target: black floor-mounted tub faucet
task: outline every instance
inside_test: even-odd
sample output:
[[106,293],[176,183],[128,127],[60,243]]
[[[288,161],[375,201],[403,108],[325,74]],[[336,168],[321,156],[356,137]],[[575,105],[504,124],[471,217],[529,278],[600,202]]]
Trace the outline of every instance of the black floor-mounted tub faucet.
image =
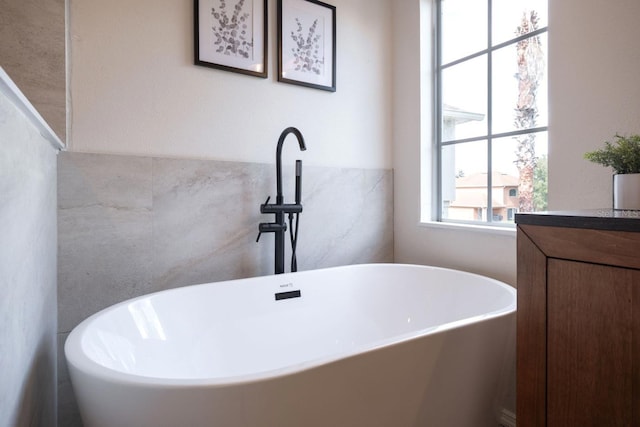
[[296,252],[299,215],[303,209],[301,202],[301,186],[302,164],[301,160],[296,160],[296,165],[295,174],[296,178],[295,185],[295,203],[291,204],[285,204],[282,189],[282,148],[285,138],[291,133],[296,136],[301,151],[305,151],[306,147],[303,136],[297,128],[293,127],[288,127],[281,134],[277,143],[276,156],[276,181],[277,191],[275,204],[269,204],[270,197],[268,197],[265,203],[260,206],[260,212],[263,214],[275,214],[275,221],[270,223],[259,223],[259,233],[256,242],[259,241],[261,233],[270,232],[275,233],[275,274],[281,274],[285,272],[284,253],[285,255],[285,234],[287,230],[287,225],[285,221],[285,214],[289,214],[289,226],[292,249],[291,271],[297,271],[297,265]]

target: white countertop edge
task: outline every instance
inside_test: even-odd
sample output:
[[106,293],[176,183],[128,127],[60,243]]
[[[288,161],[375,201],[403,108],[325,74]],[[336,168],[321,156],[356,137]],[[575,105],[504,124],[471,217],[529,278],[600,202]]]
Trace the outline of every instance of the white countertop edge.
[[13,101],[17,108],[23,112],[26,116],[36,127],[44,138],[51,143],[54,148],[58,150],[64,150],[65,145],[38,112],[21,91],[0,65],[0,91]]

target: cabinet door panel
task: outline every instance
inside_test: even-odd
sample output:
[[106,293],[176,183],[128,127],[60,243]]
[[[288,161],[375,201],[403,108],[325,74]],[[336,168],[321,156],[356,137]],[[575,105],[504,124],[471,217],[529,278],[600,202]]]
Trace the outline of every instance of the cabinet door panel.
[[552,427],[581,426],[632,426],[634,421],[633,406],[638,403],[633,390],[638,378],[637,344],[639,329],[634,324],[634,310],[637,324],[640,313],[634,306],[638,307],[638,297],[634,298],[634,289],[640,286],[640,271],[621,268],[548,258],[547,305],[547,426]]
[[518,230],[517,248],[518,252],[517,328],[517,422],[519,427],[546,427],[546,302],[547,258],[533,242],[522,231]]

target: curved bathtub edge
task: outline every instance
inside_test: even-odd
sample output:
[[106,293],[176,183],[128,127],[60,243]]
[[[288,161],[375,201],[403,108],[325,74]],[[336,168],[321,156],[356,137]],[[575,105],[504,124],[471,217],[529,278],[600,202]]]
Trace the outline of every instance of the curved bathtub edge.
[[239,282],[251,282],[263,280],[263,276],[197,284],[150,293],[117,303],[101,310],[85,319],[72,330],[64,344],[64,353],[71,372],[71,367],[86,371],[106,381],[124,384],[139,384],[149,386],[160,385],[171,388],[190,387],[221,387],[260,382],[275,378],[291,375],[360,354],[371,352],[419,338],[429,334],[437,334],[460,328],[470,324],[485,321],[515,313],[517,307],[516,298],[517,292],[515,288],[498,280],[477,274],[448,268],[408,264],[379,263],[377,264],[360,264],[317,269],[279,275],[281,280],[290,277],[300,277],[320,271],[336,271],[372,267],[385,267],[400,268],[405,267],[452,272],[490,282],[508,291],[513,297],[513,303],[502,309],[452,322],[423,329],[373,342],[368,345],[357,347],[349,351],[315,359],[282,368],[238,376],[185,379],[178,379],[159,377],[151,377],[120,372],[96,363],[83,352],[79,354],[72,352],[71,348],[82,348],[83,334],[90,325],[104,313],[162,293],[175,292],[185,288],[196,288],[218,283],[232,285]]

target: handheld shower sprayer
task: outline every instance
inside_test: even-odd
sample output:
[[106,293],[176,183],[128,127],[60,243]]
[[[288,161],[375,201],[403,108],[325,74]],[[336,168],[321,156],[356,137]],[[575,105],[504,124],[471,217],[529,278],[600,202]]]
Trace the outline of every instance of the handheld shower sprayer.
[[302,161],[300,160],[296,160],[295,173],[296,180],[295,181],[295,203],[300,205],[301,201],[301,189],[302,167]]

